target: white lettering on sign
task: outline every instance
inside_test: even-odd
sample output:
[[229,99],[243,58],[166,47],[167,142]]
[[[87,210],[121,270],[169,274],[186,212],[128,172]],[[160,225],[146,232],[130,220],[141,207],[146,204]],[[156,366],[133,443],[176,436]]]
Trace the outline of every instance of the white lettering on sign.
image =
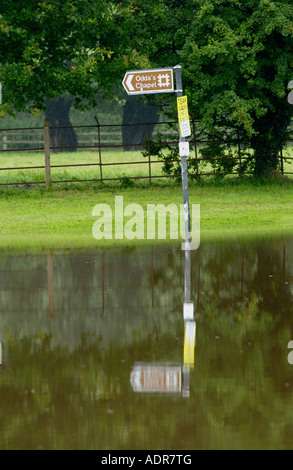
[[138,76],[140,75],[136,76],[136,80],[139,81],[150,81],[151,79],[151,77],[147,76]]
[[142,90],[145,89],[152,89],[156,87],[156,84],[154,83],[142,83],[144,84],[138,83],[140,84],[136,84],[136,89]]

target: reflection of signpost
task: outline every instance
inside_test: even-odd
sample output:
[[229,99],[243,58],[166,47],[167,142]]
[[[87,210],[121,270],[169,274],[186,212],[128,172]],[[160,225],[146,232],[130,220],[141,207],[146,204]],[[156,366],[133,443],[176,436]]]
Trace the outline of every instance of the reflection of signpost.
[[191,367],[195,366],[194,365],[194,351],[195,345],[196,327],[195,322],[190,320],[185,322],[184,344],[184,366]]
[[183,318],[184,322],[184,336],[183,359],[183,365],[172,365],[169,363],[139,363],[135,364],[132,370],[130,378],[131,386],[134,392],[147,393],[181,393],[183,397],[190,397],[190,371],[194,366],[194,356],[196,337],[196,324],[194,320],[194,306],[190,299],[190,250],[185,250],[185,257],[184,294]]
[[136,364],[132,371],[130,380],[132,387],[135,392],[172,393],[181,393],[181,366],[174,366],[166,364],[141,364]]
[[184,288],[183,321],[184,319],[184,339],[183,362],[183,381],[184,385],[182,393],[184,397],[190,397],[190,387],[189,383],[190,379],[190,370],[194,365],[194,355],[196,336],[196,324],[194,320],[194,305],[190,298],[191,296],[191,251],[186,249],[185,254],[185,265]]

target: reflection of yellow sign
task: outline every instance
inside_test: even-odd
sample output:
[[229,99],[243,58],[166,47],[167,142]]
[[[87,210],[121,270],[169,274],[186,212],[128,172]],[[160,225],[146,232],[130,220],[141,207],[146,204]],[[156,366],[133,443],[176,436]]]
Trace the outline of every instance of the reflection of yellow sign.
[[194,351],[195,345],[196,329],[196,325],[194,321],[186,321],[185,324],[184,348],[184,366],[194,366]]
[[187,96],[177,97],[177,107],[179,124],[181,137],[186,137],[191,135],[190,124],[189,120],[188,107],[187,100]]

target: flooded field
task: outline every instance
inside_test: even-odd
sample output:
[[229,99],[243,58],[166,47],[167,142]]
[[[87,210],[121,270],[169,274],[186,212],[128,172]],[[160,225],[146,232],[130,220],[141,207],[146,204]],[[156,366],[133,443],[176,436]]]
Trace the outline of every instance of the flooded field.
[[110,249],[62,254],[52,252],[36,255],[0,255],[0,449],[80,449],[115,450],[280,449],[293,449],[293,237],[279,240],[229,243],[204,243],[187,258],[180,245]]

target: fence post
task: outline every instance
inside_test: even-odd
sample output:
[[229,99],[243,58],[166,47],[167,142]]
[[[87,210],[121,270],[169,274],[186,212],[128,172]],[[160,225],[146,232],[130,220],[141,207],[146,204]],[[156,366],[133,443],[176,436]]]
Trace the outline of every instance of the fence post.
[[239,175],[242,169],[241,167],[242,167],[241,150],[241,145],[240,134],[238,130],[237,133],[237,141],[238,149],[239,165],[239,171],[238,173]]
[[149,173],[149,181],[151,184],[151,178],[152,180],[151,173],[151,159],[150,142],[150,125],[148,122],[147,127],[148,143],[148,157]]
[[281,173],[283,176],[284,172],[284,168],[283,157],[283,151],[281,147],[280,153],[281,167]]
[[8,146],[7,145],[8,140],[7,137],[7,133],[5,132],[3,136],[3,150],[7,150]]
[[103,181],[102,167],[102,163],[101,146],[101,139],[100,128],[100,124],[98,119],[95,115],[94,117],[95,119],[97,124],[98,134],[98,143],[99,157],[100,175],[100,180]]
[[50,131],[49,124],[50,126],[49,120],[45,119],[44,122],[44,140],[45,160],[45,180],[47,189],[50,186],[51,182],[50,160]]

